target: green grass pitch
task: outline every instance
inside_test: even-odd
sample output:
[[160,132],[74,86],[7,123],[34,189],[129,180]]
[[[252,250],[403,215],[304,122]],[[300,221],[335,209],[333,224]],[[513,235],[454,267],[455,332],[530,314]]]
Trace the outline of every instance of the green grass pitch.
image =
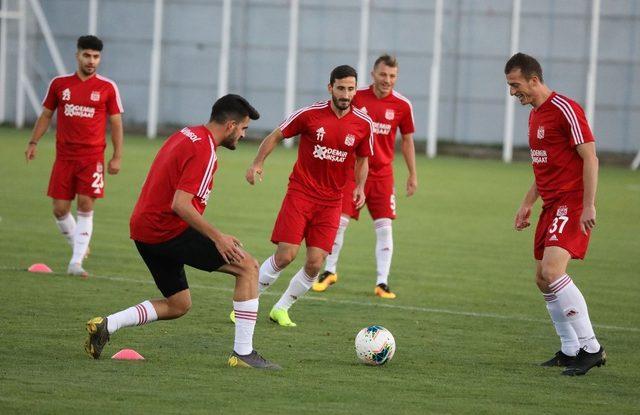
[[[22,154],[30,131],[1,128],[0,137],[0,413],[311,413],[334,414],[373,413],[436,413],[465,414],[526,413],[610,414],[638,413],[640,401],[640,175],[622,168],[602,167],[598,195],[598,223],[586,261],[572,263],[568,270],[586,297],[598,337],[608,351],[609,363],[580,378],[564,378],[558,369],[541,368],[537,364],[557,351],[559,342],[533,280],[532,229],[517,234],[512,228],[514,212],[533,178],[529,164],[465,159],[418,157],[420,188],[413,198],[404,197],[405,166],[400,156],[396,162],[399,219],[394,224],[395,249],[390,284],[399,297],[392,301],[375,298],[374,228],[367,214],[349,226],[339,268],[340,282],[322,294],[310,293],[290,310],[298,328],[281,328],[269,322],[267,313],[302,262],[300,256],[262,298],[254,345],[265,356],[284,366],[284,371],[274,373],[228,368],[225,363],[232,346],[233,326],[228,320],[233,282],[231,277],[188,269],[194,304],[190,313],[179,320],[120,330],[96,362],[84,354],[85,322],[92,316],[109,314],[159,294],[128,236],[129,216],[153,156],[163,141],[127,136],[121,174],[107,177],[106,198],[97,202],[91,256],[84,264],[94,276],[85,281],[64,275],[71,250],[56,229],[45,193],[54,153],[54,141],[51,132],[40,142],[38,158],[27,165]],[[275,248],[268,240],[296,153],[279,147],[266,163],[264,181],[253,188],[244,181],[244,172],[258,147],[242,143],[237,151],[220,150],[218,170],[206,217],[224,231],[240,238],[249,252],[262,262]],[[389,328],[398,342],[394,359],[384,367],[368,367],[357,363],[352,342],[359,329],[375,323]],[[142,362],[115,361],[108,358],[122,348],[133,348],[147,358]],[[45,262],[58,272],[52,276],[24,272],[34,262]]]

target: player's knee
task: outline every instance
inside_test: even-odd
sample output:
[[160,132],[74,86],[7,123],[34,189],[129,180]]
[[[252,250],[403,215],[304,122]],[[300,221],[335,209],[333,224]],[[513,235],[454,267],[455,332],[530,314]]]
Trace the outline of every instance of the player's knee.
[[60,206],[55,206],[54,204],[53,211],[53,215],[58,219],[62,219],[67,216],[70,212],[70,210],[71,209]]
[[277,253],[274,257],[275,261],[278,268],[282,269],[286,267],[292,262],[295,260],[296,256],[295,252],[285,251],[287,252],[283,252]]
[[541,278],[536,278],[548,286],[551,283],[563,275],[563,270],[559,267],[552,263],[543,263],[541,270],[539,274]]
[[311,258],[307,258],[307,260],[305,264],[305,269],[309,272],[313,274],[317,274],[321,269],[324,263],[324,258],[322,257],[315,257]]
[[175,299],[169,302],[169,307],[170,313],[174,319],[182,316],[188,313],[192,306],[192,302],[190,297],[188,298]]
[[239,267],[239,271],[236,276],[249,279],[257,282],[258,278],[259,270],[259,263],[251,256],[247,255],[238,265]]

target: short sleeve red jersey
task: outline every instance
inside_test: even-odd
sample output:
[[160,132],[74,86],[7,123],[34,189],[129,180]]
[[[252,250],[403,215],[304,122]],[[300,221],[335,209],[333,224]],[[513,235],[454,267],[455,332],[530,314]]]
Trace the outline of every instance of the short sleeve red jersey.
[[350,111],[339,119],[331,108],[329,101],[324,101],[301,109],[295,112],[279,126],[285,138],[300,135],[297,160],[290,176],[288,190],[314,202],[336,206],[341,204],[342,192],[348,173],[352,176],[355,156],[368,157],[373,154],[372,121],[368,116],[352,106]]
[[529,143],[537,190],[545,203],[552,201],[565,193],[583,190],[583,161],[576,149],[577,145],[595,141],[583,111],[578,103],[566,97],[554,93],[539,107],[531,111],[529,119]]
[[132,239],[146,243],[160,243],[176,237],[190,226],[173,211],[172,204],[176,190],[182,190],[195,196],[191,202],[199,213],[203,214],[213,187],[213,176],[218,167],[215,142],[209,130],[203,126],[184,127],[169,137],[158,152],[152,164],[130,219],[130,235]]
[[392,163],[394,158],[394,151],[396,132],[398,128],[403,135],[415,132],[412,104],[406,97],[395,91],[380,99],[375,95],[372,84],[366,88],[359,89],[352,103],[363,112],[369,115],[373,122],[376,152],[369,160],[369,178],[375,179],[392,175],[393,171]]
[[97,74],[83,81],[78,77],[77,73],[54,78],[50,83],[42,105],[52,111],[57,111],[56,154],[60,160],[80,160],[102,155],[106,146],[105,138],[106,124],[107,117],[124,111],[117,86],[114,81]]

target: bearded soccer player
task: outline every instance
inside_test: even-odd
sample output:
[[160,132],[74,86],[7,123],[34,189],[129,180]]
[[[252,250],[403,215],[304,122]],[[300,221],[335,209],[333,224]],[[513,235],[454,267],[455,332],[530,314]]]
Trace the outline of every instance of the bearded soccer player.
[[[27,162],[36,158],[37,144],[49,127],[53,114],[57,109],[56,154],[47,193],[53,200],[53,212],[58,228],[71,246],[73,251],[67,270],[68,274],[85,277],[89,274],[83,268],[82,263],[88,251],[93,228],[93,212],[96,199],[104,197],[104,160],[106,119],[110,121],[113,155],[107,166],[107,173],[114,175],[120,171],[123,145],[123,132],[121,116],[123,109],[118,89],[115,82],[96,73],[101,61],[102,41],[94,36],[83,36],[78,39],[76,56],[78,68],[75,73],[54,78],[50,83],[43,105],[43,110],[35,125],[25,153]],[[77,195],[77,223],[71,212],[71,205]]]
[[295,112],[263,140],[256,157],[246,174],[246,178],[250,184],[254,184],[256,175],[261,179],[264,161],[282,139],[300,135],[297,160],[289,179],[288,189],[272,232],[271,241],[277,245],[276,252],[261,265],[259,275],[259,288],[261,293],[276,281],[280,274],[295,258],[304,239],[307,247],[305,264],[291,279],[289,286],[270,312],[270,319],[282,326],[295,326],[288,314],[289,308],[310,289],[332,247],[339,224],[343,192],[349,170],[355,169],[356,184],[349,196],[359,208],[365,202],[364,189],[368,168],[368,157],[373,154],[372,120],[351,104],[357,88],[357,73],[351,66],[343,65],[335,68],[331,73],[328,89],[332,99],[305,107]]
[[[389,289],[388,280],[393,251],[392,222],[396,217],[396,201],[394,185],[393,164],[396,132],[399,128],[402,135],[402,151],[409,173],[406,185],[406,195],[411,196],[415,193],[418,183],[415,162],[415,152],[413,134],[415,129],[411,102],[401,94],[394,90],[398,72],[398,62],[393,56],[383,55],[375,61],[371,75],[374,82],[368,87],[359,89],[353,101],[353,105],[369,115],[373,121],[376,147],[376,151],[369,161],[369,172],[365,188],[366,204],[373,220],[376,237],[376,245],[375,249],[377,277],[374,293],[381,298],[390,299],[396,298],[396,294]],[[313,291],[322,292],[339,279],[336,270],[340,252],[343,245],[345,231],[351,218],[358,220],[360,212],[350,196],[350,190],[355,187],[355,182],[351,176],[345,188],[339,227],[332,250],[326,261],[325,270],[313,286]]]
[[220,146],[233,150],[240,139],[244,137],[250,121],[260,118],[258,113],[243,97],[231,94],[221,98],[213,105],[209,122],[204,125],[186,127],[170,136],[159,151],[151,167],[130,220],[130,235],[164,298],[146,301],[106,317],[95,317],[87,322],[89,337],[85,344],[85,351],[97,360],[110,336],[121,328],[146,324],[158,320],[167,320],[179,318],[188,312],[192,303],[184,265],[210,272],[217,271],[232,275],[236,280],[233,302],[236,319],[234,348],[228,361],[230,366],[269,369],[279,369],[278,365],[266,361],[253,348],[252,340],[258,312],[258,263],[245,251],[237,238],[221,232],[218,227],[206,221],[202,216],[210,197],[218,164],[217,152]]
[[586,374],[592,367],[606,364],[606,353],[594,334],[585,299],[575,283],[566,272],[570,259],[584,259],[592,230],[596,223],[595,201],[598,169],[594,138],[582,109],[578,103],[553,91],[544,83],[542,69],[537,59],[519,52],[511,57],[506,64],[504,71],[511,95],[516,97],[522,105],[532,105],[532,109],[529,117],[529,143],[535,180],[526,194],[515,216],[515,229],[521,231],[529,226],[532,207],[540,196],[543,204],[535,234],[534,255],[536,262],[536,282],[546,302],[546,306],[561,341],[561,350],[541,366],[558,366],[567,368],[561,374],[572,376]]

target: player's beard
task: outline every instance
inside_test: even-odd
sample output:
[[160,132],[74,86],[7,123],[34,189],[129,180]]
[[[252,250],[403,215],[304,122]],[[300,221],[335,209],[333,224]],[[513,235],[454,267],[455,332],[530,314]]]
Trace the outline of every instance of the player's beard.
[[234,135],[232,134],[221,142],[220,145],[230,150],[235,150],[236,148],[236,144],[239,139],[239,135]]
[[335,107],[339,109],[344,111],[344,110],[348,109],[351,102],[351,100],[347,99],[340,99],[332,95],[332,101]]
[[80,69],[80,70],[84,76],[89,76],[93,75],[96,71],[96,67],[90,68],[85,66],[81,66]]

